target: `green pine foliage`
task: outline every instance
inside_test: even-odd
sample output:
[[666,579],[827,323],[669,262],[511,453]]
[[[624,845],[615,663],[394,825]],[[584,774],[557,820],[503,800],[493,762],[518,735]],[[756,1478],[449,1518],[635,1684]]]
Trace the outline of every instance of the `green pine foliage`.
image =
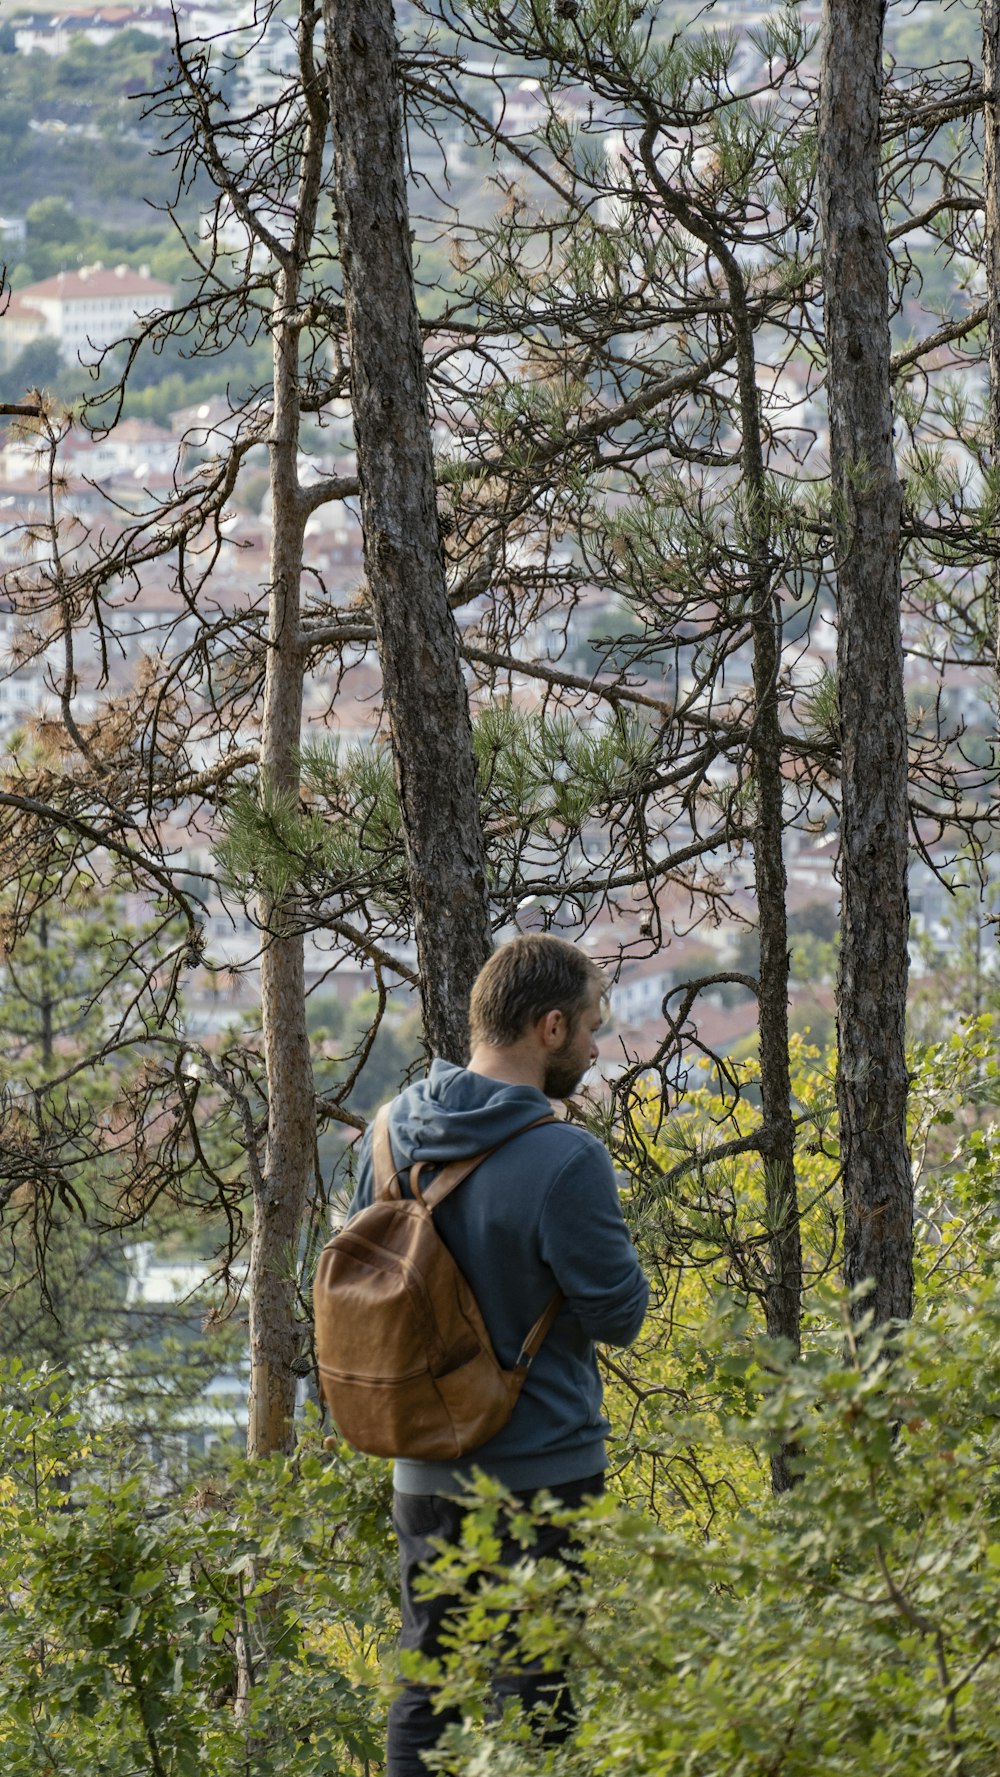
[[[394,915],[408,903],[400,817],[388,750],[330,743],[302,749],[300,797],[277,791],[264,781],[245,784],[230,797],[224,816],[225,837],[215,853],[224,882],[245,899],[264,889],[276,903],[293,894],[312,906],[364,894],[366,901]],[[542,859],[568,856],[591,822],[609,826],[646,783],[657,748],[656,728],[642,717],[617,713],[612,721],[584,725],[567,712],[522,711],[512,702],[500,699],[477,713],[473,737],[480,778],[488,849],[499,894],[515,879],[526,844],[544,875]]]

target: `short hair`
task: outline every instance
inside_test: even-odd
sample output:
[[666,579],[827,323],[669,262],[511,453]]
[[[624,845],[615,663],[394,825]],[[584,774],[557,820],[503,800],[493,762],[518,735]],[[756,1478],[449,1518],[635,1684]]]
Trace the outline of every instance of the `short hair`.
[[606,984],[602,971],[585,953],[567,941],[545,933],[518,937],[495,951],[479,973],[472,990],[469,1009],[470,1034],[474,1045],[482,1041],[501,1047],[515,1043],[536,1021],[552,1010],[561,1010],[572,1027],[596,993],[605,994]]

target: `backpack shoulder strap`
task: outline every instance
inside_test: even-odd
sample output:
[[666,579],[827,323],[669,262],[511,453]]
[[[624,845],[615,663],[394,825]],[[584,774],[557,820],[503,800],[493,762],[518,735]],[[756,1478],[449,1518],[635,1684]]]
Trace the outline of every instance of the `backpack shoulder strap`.
[[440,1168],[430,1184],[421,1191],[419,1184],[419,1173],[423,1166],[414,1168],[415,1177],[411,1182],[429,1209],[434,1209],[472,1173],[484,1160],[515,1138],[529,1130],[558,1120],[550,1113],[512,1131],[499,1142],[474,1156],[452,1162]]
[[402,1196],[397,1170],[394,1164],[388,1128],[390,1105],[384,1105],[378,1111],[374,1121],[372,1139],[373,1188],[373,1202],[397,1200]]

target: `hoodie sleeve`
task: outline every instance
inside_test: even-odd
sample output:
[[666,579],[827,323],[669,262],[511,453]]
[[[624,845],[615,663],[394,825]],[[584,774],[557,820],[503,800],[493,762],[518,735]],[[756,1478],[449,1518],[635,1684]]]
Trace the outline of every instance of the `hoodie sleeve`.
[[583,1140],[552,1181],[542,1212],[539,1231],[542,1254],[569,1306],[589,1337],[598,1342],[621,1346],[631,1343],[642,1325],[650,1292],[622,1214],[614,1171],[606,1151],[594,1139]]

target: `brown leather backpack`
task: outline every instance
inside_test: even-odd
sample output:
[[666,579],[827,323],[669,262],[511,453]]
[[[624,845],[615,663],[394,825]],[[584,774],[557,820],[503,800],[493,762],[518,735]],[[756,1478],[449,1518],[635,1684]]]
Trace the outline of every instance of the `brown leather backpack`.
[[[496,1147],[441,1168],[425,1190],[420,1190],[420,1164],[410,1168],[411,1198],[403,1198],[389,1143],[387,1106],[376,1115],[373,1133],[374,1201],[328,1242],[319,1260],[314,1286],[315,1338],[322,1389],[334,1423],[347,1442],[365,1453],[442,1461],[461,1457],[488,1441],[509,1419],[531,1363],[564,1300],[557,1290],[527,1336],[513,1371],[500,1367],[474,1294],[434,1227],[433,1211]],[[555,1120],[546,1116],[506,1137]]]

